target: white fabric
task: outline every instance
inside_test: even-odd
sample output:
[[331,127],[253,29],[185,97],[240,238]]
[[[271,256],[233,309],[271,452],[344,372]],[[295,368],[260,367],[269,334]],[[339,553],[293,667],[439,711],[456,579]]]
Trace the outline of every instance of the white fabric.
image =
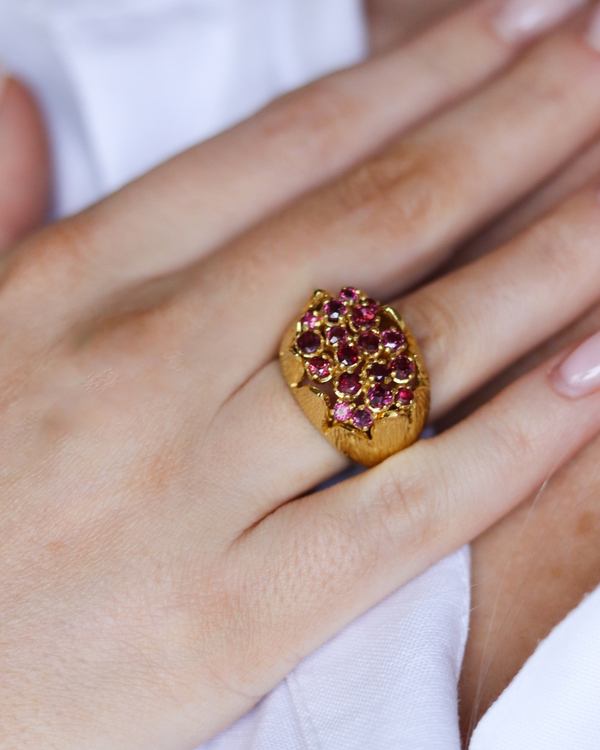
[[460,750],[456,689],[468,629],[470,578],[469,551],[465,548],[436,565],[362,616],[305,660],[265,699],[235,725],[204,746],[204,750],[390,750]]
[[365,38],[360,0],[121,0],[0,0],[0,50],[6,63],[32,85],[45,106],[51,130],[57,170],[57,213],[72,213],[168,157],[247,116],[278,95],[333,70],[357,62],[364,54]]
[[[57,213],[61,215],[77,210],[174,153],[231,125],[279,94],[327,72],[357,61],[365,52],[365,36],[359,0],[0,0],[0,57],[35,88],[49,121],[56,167]],[[354,622],[307,659],[248,715],[204,746],[204,750],[459,750],[456,686],[467,632],[469,609],[469,564],[467,547],[448,557]],[[543,643],[476,728],[469,750],[598,750],[600,746],[600,590],[589,596]]]
[[596,750],[600,747],[600,588],[582,602],[539,646],[516,677],[478,724],[471,740],[470,750]]

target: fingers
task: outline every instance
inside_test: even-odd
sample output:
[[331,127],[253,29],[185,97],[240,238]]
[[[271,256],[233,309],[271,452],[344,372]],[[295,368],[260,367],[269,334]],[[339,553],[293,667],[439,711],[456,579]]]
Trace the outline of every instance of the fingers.
[[458,271],[443,277],[396,303],[426,355],[432,383],[432,400],[431,417],[435,419],[506,367],[584,313],[598,298],[597,275],[600,271],[600,256],[597,251],[600,234],[600,196],[598,187],[585,188],[502,248]]
[[31,96],[21,84],[11,78],[0,81],[0,252],[4,250],[39,226],[45,218],[50,198],[50,174],[48,150],[43,121]]
[[[430,375],[432,398],[431,418],[435,420],[507,366],[585,312],[597,300],[600,255],[597,250],[600,233],[600,199],[596,188],[586,188],[511,243],[474,263],[428,285],[393,305],[399,310],[419,342]],[[305,492],[344,467],[346,461],[310,423],[293,398],[281,374],[278,361],[261,370],[222,408],[217,429],[231,430],[232,421],[236,419],[236,438],[248,459],[244,463],[232,458],[227,474],[238,478],[238,485],[252,487],[252,475],[261,468],[261,454],[265,453],[271,466],[269,486],[263,486],[258,507],[242,499],[234,511],[240,522],[254,522],[284,501]]]
[[[480,2],[438,25],[404,48],[345,71],[339,72],[277,101],[249,121],[171,161],[98,208],[93,220],[101,223],[110,214],[110,226],[101,227],[109,233],[98,252],[109,253],[105,260],[127,274],[147,276],[163,273],[196,259],[295,197],[334,177],[422,118],[478,86],[512,60],[519,50],[520,37],[508,43],[494,31],[491,6]],[[140,228],[138,216],[144,216],[144,224]]]
[[[265,573],[260,601],[268,602],[269,623],[287,649],[278,658],[302,658],[357,616],[422,571],[481,532],[527,496],[600,429],[600,393],[577,399],[566,398],[553,386],[548,364],[522,379],[461,424],[439,437],[421,442],[357,478],[280,508],[239,540],[233,550],[242,555],[261,551]],[[594,363],[600,367],[600,351]]]
[[[337,288],[349,282],[384,300],[413,284],[444,258],[455,244],[554,170],[597,131],[600,114],[600,57],[576,33],[563,32],[541,44],[503,78],[476,97],[446,113],[330,187],[314,194],[206,261],[188,297],[179,301],[186,316],[199,322],[190,333],[195,342],[199,329],[206,326],[206,309],[218,310],[222,336],[239,339],[233,355],[243,367],[229,368],[236,387],[274,353],[284,329],[315,288]],[[552,133],[551,138],[541,138],[540,133]]]
[[[90,301],[90,285],[95,298],[135,279],[147,278],[177,269],[209,252],[301,194],[333,178],[432,112],[469,92],[507,65],[519,52],[519,43],[507,43],[494,32],[491,6],[480,2],[447,20],[402,49],[328,77],[280,99],[250,120],[170,161],[69,223],[70,251],[57,258],[71,275],[77,273],[78,299],[68,290],[72,306]],[[82,284],[81,266],[88,265],[89,286]],[[73,256],[77,258],[78,269],[73,270]]]

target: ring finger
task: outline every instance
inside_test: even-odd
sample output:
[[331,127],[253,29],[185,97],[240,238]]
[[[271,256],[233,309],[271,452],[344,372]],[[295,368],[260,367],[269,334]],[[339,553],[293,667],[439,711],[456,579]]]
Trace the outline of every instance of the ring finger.
[[[600,236],[600,206],[596,189],[586,188],[557,208],[552,214],[499,250],[428,285],[394,304],[418,339],[432,379],[432,418],[438,417],[516,359],[582,314],[598,297],[597,281],[600,265],[596,239]],[[293,401],[276,362],[265,367],[222,408],[217,429],[231,430],[233,422],[240,448],[247,460],[239,461],[239,452],[227,471],[238,479],[237,486],[252,486],[251,476],[260,470],[261,459],[278,469],[262,472],[271,479],[261,495],[259,507],[242,503],[234,512],[254,521],[282,502],[304,492],[343,467],[348,461],[325,441]]]

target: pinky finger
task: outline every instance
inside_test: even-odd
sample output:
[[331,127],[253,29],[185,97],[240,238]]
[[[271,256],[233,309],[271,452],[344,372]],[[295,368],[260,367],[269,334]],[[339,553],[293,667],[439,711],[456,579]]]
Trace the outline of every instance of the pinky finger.
[[238,541],[242,545],[262,545],[266,568],[282,574],[268,577],[270,589],[267,593],[271,621],[275,612],[289,652],[278,654],[284,663],[313,651],[346,624],[444,556],[471,540],[528,496],[600,429],[600,333],[563,360],[559,358],[527,375],[461,423],[436,438],[421,441],[359,477],[283,506]]

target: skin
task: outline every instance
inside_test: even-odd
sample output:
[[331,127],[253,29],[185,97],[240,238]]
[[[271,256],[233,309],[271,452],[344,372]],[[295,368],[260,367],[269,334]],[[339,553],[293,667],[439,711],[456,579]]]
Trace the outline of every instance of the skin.
[[[544,637],[591,591],[600,584],[600,558],[597,547],[597,532],[600,527],[599,476],[600,441],[595,439],[562,468],[549,476],[546,483],[527,501],[473,543],[472,620],[461,682],[463,736],[468,737],[479,719],[513,678]],[[483,255],[500,237],[517,233],[524,223],[534,219],[579,185],[593,178],[592,189],[600,172],[600,148],[595,143],[548,186],[521,206],[465,251],[465,258]],[[514,379],[563,347],[568,347],[600,328],[600,307],[594,306],[574,324],[565,328],[559,336],[545,343],[459,408],[444,423],[449,426]]]
[[[435,393],[431,414],[437,420],[513,363],[576,320],[597,301],[595,240],[600,230],[600,207],[595,190],[584,188],[521,236],[466,267],[408,293],[449,259],[453,250],[566,163],[593,137],[600,112],[600,58],[575,30],[559,32],[523,53],[507,45],[492,35],[488,10],[478,7],[403,49],[285,98],[243,125],[177,158],[81,215],[42,230],[7,253],[1,268],[0,316],[8,318],[0,363],[2,478],[0,624],[0,704],[4,747],[127,747],[193,747],[231,723],[277,683],[303,657],[368,607],[522,503],[546,477],[592,439],[600,427],[600,394],[577,400],[562,396],[553,383],[556,360],[544,363],[437,438],[421,442],[354,480],[307,497],[303,493],[344,466],[344,460],[312,428],[286,389],[273,357],[281,334],[315,286],[336,288],[348,279],[398,306],[423,346]],[[448,56],[441,79],[420,59],[441,43]],[[465,66],[464,38],[476,54]],[[412,87],[399,98],[397,86],[409,79]],[[259,173],[260,190],[243,189]],[[553,132],[552,144],[542,143],[538,132]]]
[[49,205],[50,185],[50,169],[44,125],[31,95],[24,87],[10,78],[3,89],[0,110],[0,251],[5,250],[17,241],[29,234],[43,222]]
[[[600,527],[600,474],[600,440],[595,439],[558,471],[526,501],[472,543],[472,611],[469,636],[460,684],[460,706],[462,734],[466,744],[478,721],[514,677],[543,638],[590,592],[600,584],[600,555],[597,544]],[[521,232],[566,197],[586,184],[595,184],[600,174],[600,143],[592,143],[542,189],[536,191],[474,241],[467,243],[456,255],[449,267],[458,267],[488,253]],[[465,2],[441,2],[414,5],[407,0],[374,0],[368,4],[371,15],[372,44],[380,54],[397,41],[410,37],[448,11],[463,6]],[[593,306],[585,316],[527,356],[453,411],[438,427],[448,427],[463,418],[511,382],[560,350],[600,329],[600,307]]]
[[460,8],[466,6],[470,0],[428,0],[424,2],[420,0],[365,0],[364,4],[369,26],[371,52],[375,54],[387,52],[395,46],[405,43],[443,18],[450,15]]

